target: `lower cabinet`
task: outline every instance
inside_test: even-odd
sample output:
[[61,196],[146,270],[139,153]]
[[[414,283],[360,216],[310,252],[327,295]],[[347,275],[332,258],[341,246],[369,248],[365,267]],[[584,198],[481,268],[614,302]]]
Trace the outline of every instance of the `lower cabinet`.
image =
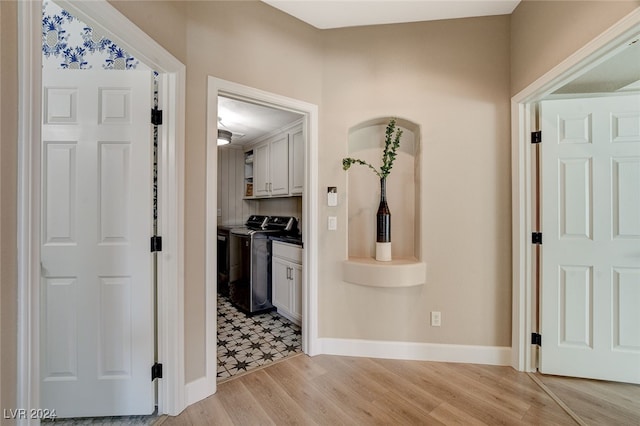
[[299,325],[301,324],[302,316],[302,248],[298,246],[281,242],[273,241],[272,250],[272,304],[277,308],[278,313]]

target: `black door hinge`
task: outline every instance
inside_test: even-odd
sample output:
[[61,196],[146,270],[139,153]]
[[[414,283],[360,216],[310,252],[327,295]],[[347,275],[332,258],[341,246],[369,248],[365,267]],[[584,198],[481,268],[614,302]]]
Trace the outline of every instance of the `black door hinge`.
[[542,132],[540,131],[533,131],[535,132],[531,132],[531,143],[533,144],[537,144],[542,142]]
[[535,332],[531,334],[531,344],[539,346],[541,346],[542,341],[541,338],[541,334]]
[[532,244],[542,244],[542,233],[540,232],[533,232],[532,235]]
[[159,126],[157,125],[162,125],[163,117],[162,110],[160,110],[156,107],[151,110],[151,123],[154,125]]
[[154,252],[158,252],[162,251],[162,237],[160,236],[152,236],[150,242],[150,249],[152,253]]
[[162,364],[158,363],[155,363],[151,368],[151,379],[152,381],[158,378],[162,378],[163,377],[163,373]]

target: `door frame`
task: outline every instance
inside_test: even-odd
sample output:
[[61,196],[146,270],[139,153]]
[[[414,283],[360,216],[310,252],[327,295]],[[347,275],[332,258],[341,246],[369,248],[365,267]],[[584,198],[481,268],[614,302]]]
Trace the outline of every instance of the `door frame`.
[[[158,291],[157,305],[158,313],[158,359],[164,366],[164,378],[158,382],[158,409],[161,414],[177,415],[185,408],[184,357],[184,232],[184,172],[185,66],[106,1],[76,2],[56,0],[58,4],[88,24],[109,34],[114,41],[160,74],[160,106],[165,112],[163,123],[160,129],[160,156],[158,180],[158,197],[159,233],[164,238],[163,251],[159,253],[157,273]],[[42,96],[41,91],[42,52],[41,47],[42,1],[26,1],[18,3],[19,101],[18,175],[18,335],[17,406],[27,410],[40,408],[39,280],[40,272],[40,226],[41,162],[40,153]],[[38,420],[22,419],[19,424],[36,424]]]
[[[313,243],[318,241],[318,110],[317,105],[279,95],[210,76],[208,76],[207,119],[206,180],[206,236],[205,259],[217,259],[217,171],[218,167],[217,136],[217,111],[218,95],[224,95],[281,109],[291,110],[303,115],[306,128],[307,140],[304,157],[305,167],[305,175],[303,203],[302,233],[305,239],[303,259],[304,266],[302,292],[302,349],[305,354],[312,356],[319,353],[318,324],[318,245]],[[216,354],[217,346],[216,336],[217,310],[216,294],[217,282],[217,262],[207,262],[205,275],[206,295],[206,344],[207,376],[210,386],[210,393],[215,393],[217,358]]]
[[537,367],[536,346],[531,344],[530,337],[536,326],[536,298],[534,277],[535,271],[535,251],[530,241],[535,219],[534,215],[535,203],[534,182],[535,172],[532,166],[532,153],[530,139],[531,132],[538,130],[536,116],[537,102],[565,84],[593,68],[617,53],[622,49],[622,45],[640,34],[640,7],[626,16],[559,64],[543,75],[511,99],[512,151],[512,257],[513,282],[512,293],[512,367],[520,371],[535,371]]

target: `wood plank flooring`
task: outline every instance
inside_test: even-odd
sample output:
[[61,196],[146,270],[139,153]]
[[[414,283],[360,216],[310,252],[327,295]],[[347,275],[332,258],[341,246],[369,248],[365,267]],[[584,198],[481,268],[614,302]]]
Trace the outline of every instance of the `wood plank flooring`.
[[216,394],[189,407],[177,417],[163,417],[157,424],[162,426],[201,425],[371,425],[376,424],[399,425],[514,425],[518,424],[575,425],[575,421],[525,373],[520,373],[509,367],[345,357],[323,355],[312,357],[298,355],[219,384]]
[[640,385],[556,376],[536,374],[537,378],[554,394],[559,398],[587,425],[640,425]]

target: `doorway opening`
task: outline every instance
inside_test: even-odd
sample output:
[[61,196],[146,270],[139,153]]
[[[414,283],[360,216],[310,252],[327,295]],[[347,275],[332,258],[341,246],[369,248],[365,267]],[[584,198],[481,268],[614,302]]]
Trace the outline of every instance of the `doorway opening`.
[[[513,224],[513,270],[514,274],[513,305],[512,364],[516,369],[523,371],[536,371],[538,363],[538,346],[532,344],[532,335],[539,332],[538,323],[538,305],[540,301],[537,291],[535,252],[537,245],[532,243],[532,232],[545,231],[538,229],[535,214],[537,204],[536,199],[535,149],[531,143],[532,133],[540,129],[537,117],[538,102],[558,91],[554,96],[584,96],[584,92],[579,95],[559,94],[565,91],[593,75],[635,43],[640,33],[640,11],[636,10],[597,38],[512,98],[512,158]],[[605,79],[610,83],[611,74],[605,73]],[[630,86],[628,90],[637,90]],[[544,238],[542,247],[544,251]]]
[[[294,280],[294,269],[302,273],[302,265],[277,256],[280,246],[300,257],[303,249],[303,236],[300,229],[303,215],[304,152],[306,144],[304,116],[296,112],[218,95],[218,130],[231,132],[230,142],[218,146],[217,304],[217,376],[220,381],[302,352],[301,314],[300,309],[302,276]],[[290,229],[286,231],[267,225],[268,230],[254,229],[252,238],[247,238],[245,225],[275,217],[291,221]],[[242,242],[248,242],[251,249],[244,250]],[[279,272],[284,261],[285,275]]]
[[[311,355],[317,354],[317,139],[318,107],[314,105],[209,76],[208,90],[207,135],[207,260],[206,286],[207,290],[207,356],[208,374],[214,382],[218,371],[217,348],[217,333],[220,328],[218,310],[228,312],[228,305],[218,306],[218,273],[218,252],[217,231],[219,225],[242,225],[245,220],[256,216],[275,217],[297,217],[302,245],[298,253],[299,270],[290,258],[282,269],[275,262],[272,270],[275,277],[281,269],[284,281],[297,277],[300,291],[295,297],[300,315],[272,299],[268,303],[277,309],[267,315],[267,322],[271,321],[286,334],[277,337],[281,351],[275,355],[273,347],[264,352],[259,349],[260,341],[252,342],[257,350],[267,358],[302,352]],[[250,129],[235,129],[237,140],[248,140],[246,147],[233,148],[233,138],[229,148],[217,148],[217,131],[226,127],[233,133],[233,118],[224,116],[224,111],[231,103],[241,110],[260,108],[275,122],[278,115],[282,121],[268,131],[250,138],[245,135]],[[263,165],[260,150],[279,152],[286,146],[294,147],[286,141],[304,141],[303,149],[293,148],[298,154],[295,164],[302,167],[293,173],[287,163],[287,191],[280,192],[278,172],[282,172],[285,164],[278,165],[277,160],[268,160]],[[222,168],[233,157],[238,159],[232,183]],[[265,167],[273,167],[273,173],[266,182],[261,180]],[[300,182],[289,184],[290,173],[297,174],[302,170]],[[229,274],[230,293],[233,292],[234,277],[230,269]],[[220,191],[226,184],[232,188],[233,196],[229,197],[229,191]],[[296,248],[289,240],[285,245]],[[261,195],[258,190],[268,192]],[[282,345],[286,340],[290,345]]]

